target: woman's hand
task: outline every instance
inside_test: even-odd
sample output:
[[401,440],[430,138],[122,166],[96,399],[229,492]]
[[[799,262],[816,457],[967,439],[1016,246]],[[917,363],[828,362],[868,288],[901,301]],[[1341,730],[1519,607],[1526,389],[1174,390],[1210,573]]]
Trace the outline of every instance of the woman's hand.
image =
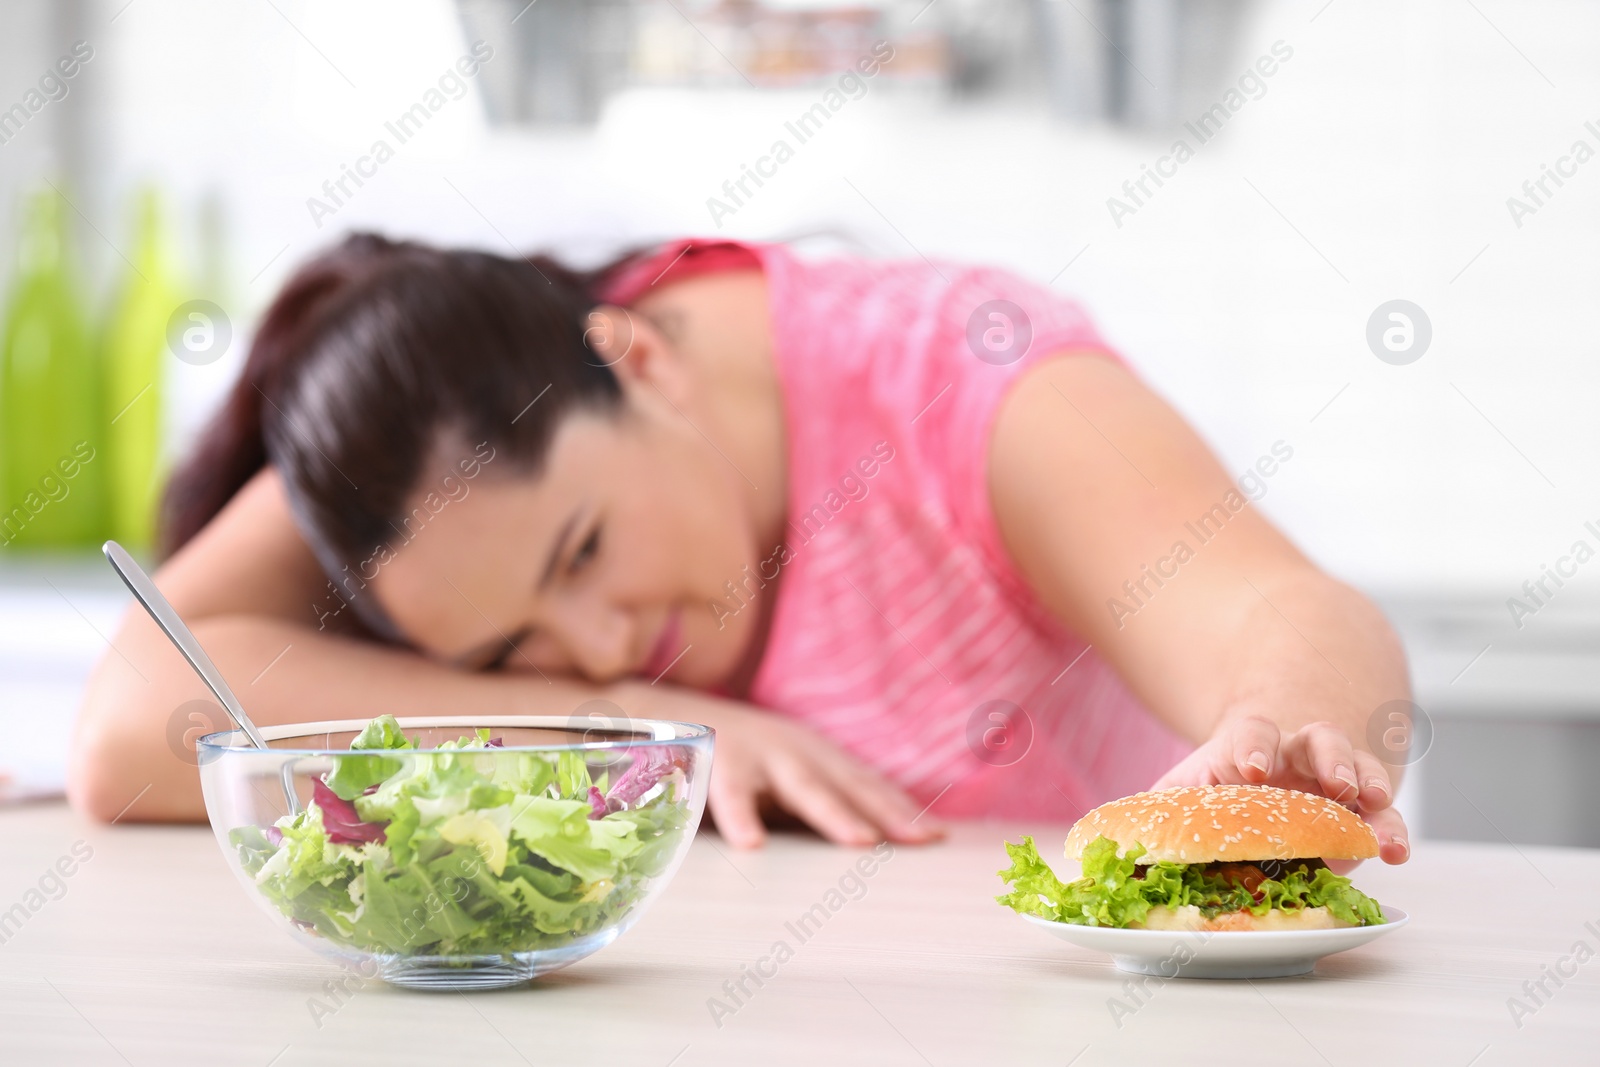
[[717,730],[715,757],[709,791],[709,810],[721,835],[741,849],[761,846],[767,835],[760,811],[765,807],[777,807],[803,821],[825,838],[837,844],[867,845],[886,840],[901,843],[923,843],[942,836],[942,829],[919,814],[919,805],[897,786],[805,726],[750,706],[669,687],[630,685],[620,688],[617,699],[625,709],[647,708],[650,715],[706,724]]
[[1409,858],[1408,832],[1400,815],[1392,806],[1394,792],[1388,768],[1373,755],[1355,746],[1346,732],[1331,722],[1315,722],[1286,732],[1264,716],[1246,715],[1225,720],[1213,736],[1169,771],[1152,788],[1160,789],[1183,785],[1236,784],[1264,784],[1328,796],[1358,811],[1378,836],[1380,859],[1395,865]]

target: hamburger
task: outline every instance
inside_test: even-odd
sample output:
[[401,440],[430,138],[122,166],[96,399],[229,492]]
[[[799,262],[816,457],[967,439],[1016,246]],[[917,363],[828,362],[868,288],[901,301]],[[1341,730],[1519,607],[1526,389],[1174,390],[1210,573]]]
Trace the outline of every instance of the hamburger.
[[1082,878],[1064,884],[1041,858],[1031,837],[1005,845],[1013,865],[998,873],[1012,889],[995,899],[1019,912],[1054,921],[1116,928],[1210,931],[1306,930],[1383,924],[1381,906],[1327,866],[1326,860],[1362,860],[1378,855],[1377,836],[1358,815],[1329,798],[1264,785],[1186,786],[1138,794],[1097,807],[1076,823],[1066,838],[1066,858],[1081,861]]

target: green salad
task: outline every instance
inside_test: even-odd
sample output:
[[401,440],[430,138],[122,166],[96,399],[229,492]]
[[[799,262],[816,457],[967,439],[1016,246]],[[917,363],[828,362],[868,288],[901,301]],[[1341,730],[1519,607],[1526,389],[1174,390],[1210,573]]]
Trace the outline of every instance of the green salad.
[[341,946],[372,952],[411,955],[498,954],[558,946],[606,928],[625,915],[672,860],[690,819],[685,781],[689,755],[668,745],[632,747],[632,763],[612,782],[592,779],[583,751],[505,752],[486,730],[413,756],[417,749],[390,715],[369,722],[327,774],[314,781],[312,802],[270,827],[243,826],[229,833],[244,869],[269,900],[297,925]]
[[1247,864],[1184,864],[1162,861],[1144,865],[1135,863],[1147,851],[1136,843],[1120,856],[1117,843],[1102,835],[1085,847],[1081,860],[1083,878],[1063,884],[1041,857],[1031,837],[1025,837],[1021,844],[1005,843],[1012,865],[998,873],[1013,889],[995,899],[1019,912],[1058,922],[1120,928],[1144,922],[1151,908],[1195,905],[1206,920],[1225,913],[1247,911],[1259,917],[1271,910],[1296,911],[1309,907],[1326,907],[1334,918],[1356,926],[1384,923],[1379,903],[1352,886],[1351,881],[1315,860],[1292,860],[1281,863]]

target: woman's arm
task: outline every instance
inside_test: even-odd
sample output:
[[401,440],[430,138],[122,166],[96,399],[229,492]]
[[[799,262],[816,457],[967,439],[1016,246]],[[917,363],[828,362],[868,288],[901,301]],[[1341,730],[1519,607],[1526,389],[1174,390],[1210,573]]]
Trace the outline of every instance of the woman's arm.
[[1384,860],[1402,862],[1409,852],[1404,825],[1391,806],[1397,773],[1369,752],[1367,722],[1383,702],[1410,697],[1407,671],[1399,641],[1376,608],[1358,593],[1321,573],[1249,504],[1203,443],[1178,415],[1123,366],[1088,353],[1045,361],[1029,371],[1006,398],[994,429],[989,470],[992,501],[1007,550],[1046,606],[1096,648],[1159,717],[1201,746],[1158,783],[1263,783],[1313,790],[1357,806],[1377,830]]
[[[210,653],[255,721],[262,724],[407,713],[541,711],[566,713],[594,694],[585,687],[448,671],[407,652],[361,639],[348,610],[330,615],[339,605],[310,551],[293,526],[277,475],[267,470],[253,479],[212,523],[156,573],[156,581]],[[69,793],[76,806],[98,817],[152,820],[204,819],[192,741],[207,725],[195,701],[216,701],[140,607],[131,605],[91,678],[77,724],[69,776]],[[215,708],[211,728],[227,729],[226,718]]]
[[[758,805],[765,798],[803,818],[832,840],[848,843],[925,840],[937,829],[912,823],[916,807],[899,790],[810,731],[749,706],[667,686],[624,680],[607,687],[523,673],[464,672],[366,639],[329,591],[325,576],[293,523],[279,478],[270,469],[255,477],[208,526],[156,573],[155,579],[214,659],[255,721],[264,724],[370,717],[381,713],[486,715],[510,713],[570,715],[595,698],[611,701],[631,716],[668,718],[706,723],[719,731],[709,805],[720,830],[735,845],[756,846],[764,836]],[[90,680],[78,721],[69,770],[69,794],[75,806],[102,820],[204,820],[192,740],[207,728],[191,718],[197,700],[215,700],[145,613],[132,605]]]

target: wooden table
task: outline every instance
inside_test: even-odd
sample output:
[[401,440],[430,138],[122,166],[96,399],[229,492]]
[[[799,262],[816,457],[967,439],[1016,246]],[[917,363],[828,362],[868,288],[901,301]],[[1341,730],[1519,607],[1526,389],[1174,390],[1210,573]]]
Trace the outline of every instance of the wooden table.
[[[791,836],[742,854],[703,834],[661,902],[613,947],[527,988],[475,995],[414,993],[356,979],[292,941],[244,896],[207,829],[94,826],[58,804],[0,811],[0,910],[20,902],[0,937],[0,1063],[178,1065],[543,1064],[661,1067],[718,1063],[1091,1065],[1155,1061],[1184,1052],[1183,1063],[1491,1065],[1600,1062],[1600,961],[1568,958],[1579,940],[1600,951],[1600,852],[1425,843],[1405,868],[1363,867],[1357,884],[1412,914],[1412,924],[1364,948],[1323,961],[1314,977],[1253,982],[1158,982],[1136,1002],[1108,960],[1047,938],[992,902],[1008,826],[963,824],[943,846],[897,850],[856,887],[848,875],[862,854]],[[1575,974],[1535,1006],[1521,987],[1559,967]],[[841,905],[802,940],[793,924],[816,903]],[[723,986],[758,968],[771,976],[735,1001]],[[45,877],[77,845],[70,876]],[[1061,841],[1063,828],[1029,827],[1045,841]],[[1514,1020],[1510,998],[1519,996],[1532,1011]]]

